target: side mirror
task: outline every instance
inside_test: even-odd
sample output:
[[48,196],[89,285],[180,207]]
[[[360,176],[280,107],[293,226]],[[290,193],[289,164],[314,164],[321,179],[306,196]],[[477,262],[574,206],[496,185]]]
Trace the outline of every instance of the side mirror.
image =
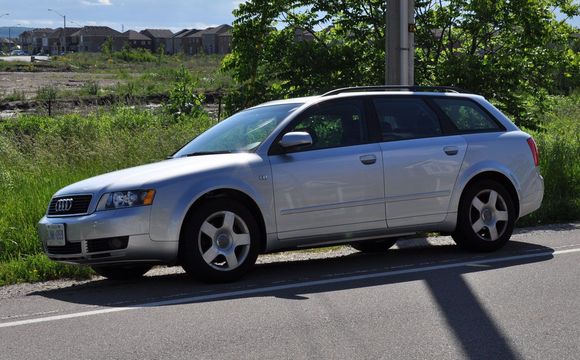
[[289,132],[284,135],[278,144],[286,151],[308,146],[313,145],[313,140],[311,136],[308,132]]

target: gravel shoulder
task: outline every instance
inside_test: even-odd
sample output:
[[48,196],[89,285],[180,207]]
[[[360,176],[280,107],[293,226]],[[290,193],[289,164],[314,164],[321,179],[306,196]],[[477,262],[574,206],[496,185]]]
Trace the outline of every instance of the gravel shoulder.
[[[357,252],[357,251],[348,246],[334,246],[334,247],[285,252],[263,255],[259,257],[257,263],[260,264],[294,262],[319,259],[344,257]],[[89,285],[93,282],[103,280],[101,276],[96,276],[91,279],[82,281],[66,279],[28,284],[19,284],[0,287],[0,300],[19,297],[38,292],[52,290],[67,288],[84,285]],[[541,236],[546,236],[564,231],[580,230],[580,222],[576,223],[555,224],[528,228],[520,228],[515,230],[512,239],[522,242],[534,242],[534,238]],[[452,245],[454,243],[450,236],[439,236],[435,237],[406,239],[397,243],[394,248],[404,249],[413,248],[419,248]],[[184,272],[180,266],[175,267],[157,267],[148,272],[146,276],[150,277],[175,274],[180,274]]]

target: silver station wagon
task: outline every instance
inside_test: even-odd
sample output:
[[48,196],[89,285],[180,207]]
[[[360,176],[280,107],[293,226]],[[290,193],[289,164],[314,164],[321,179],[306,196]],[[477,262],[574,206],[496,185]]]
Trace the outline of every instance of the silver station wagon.
[[509,240],[516,220],[540,207],[544,189],[538,166],[538,152],[531,136],[521,131],[504,115],[481,96],[459,92],[451,88],[397,87],[380,86],[340,89],[318,96],[269,102],[240,112],[219,123],[194,139],[167,160],[94,177],[63,188],[54,195],[38,227],[44,249],[51,259],[67,263],[88,264],[98,273],[110,279],[125,279],[141,276],[155,264],[180,265],[194,278],[213,282],[232,281],[247,273],[261,253],[345,243],[363,252],[385,251],[403,236],[426,231],[450,234],[458,245],[473,251],[492,251],[500,248]]

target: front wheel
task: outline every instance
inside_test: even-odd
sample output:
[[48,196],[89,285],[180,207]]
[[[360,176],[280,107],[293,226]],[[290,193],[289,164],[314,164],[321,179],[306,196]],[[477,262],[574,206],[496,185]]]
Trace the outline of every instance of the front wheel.
[[207,282],[226,282],[233,281],[243,276],[254,264],[258,256],[261,233],[254,216],[245,206],[234,200],[224,198],[209,201],[201,204],[189,218],[186,223],[181,241],[180,256],[183,268],[191,276],[199,280]]
[[457,228],[452,237],[457,244],[467,249],[477,251],[494,251],[504,246],[511,236],[516,218],[516,211],[512,198],[503,185],[493,180],[484,180],[471,185],[462,196],[459,207]]

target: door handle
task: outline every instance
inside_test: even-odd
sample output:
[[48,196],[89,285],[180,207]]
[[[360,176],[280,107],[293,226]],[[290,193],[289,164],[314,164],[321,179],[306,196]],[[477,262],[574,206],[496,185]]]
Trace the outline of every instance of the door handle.
[[363,164],[368,165],[374,164],[376,161],[377,160],[375,155],[362,155],[364,156],[360,156],[360,160]]
[[458,153],[458,147],[454,146],[447,146],[443,149],[446,154],[450,156],[457,155]]

